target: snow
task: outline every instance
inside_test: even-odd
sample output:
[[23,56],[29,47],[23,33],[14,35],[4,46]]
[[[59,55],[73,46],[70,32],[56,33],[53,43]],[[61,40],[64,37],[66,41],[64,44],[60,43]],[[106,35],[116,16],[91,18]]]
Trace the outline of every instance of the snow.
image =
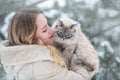
[[65,0],[57,0],[58,2],[59,7],[64,7],[66,4]]
[[55,2],[58,2],[58,6],[60,7],[64,7],[66,5],[66,1],[64,0],[48,0],[44,2],[37,5],[37,7],[44,9],[47,8],[52,8],[53,7]]
[[[48,8],[52,8],[54,4],[54,2],[58,2],[58,6],[60,7],[64,7],[66,4],[66,0],[48,0],[46,1],[41,3],[36,6],[43,9]],[[84,1],[86,3],[86,7],[93,9],[94,5],[100,0],[73,0],[76,2],[80,2]],[[38,1],[40,0],[27,0],[26,3],[26,5],[29,5]]]
[[60,17],[63,17],[68,18],[69,17],[68,14],[64,13],[62,13]]
[[30,5],[39,1],[40,0],[26,0],[25,4],[28,5]]
[[54,5],[55,0],[48,0],[46,1],[41,3],[37,5],[38,8],[42,8],[43,9],[48,8],[48,9],[53,7]]
[[108,52],[110,52],[112,54],[114,51],[112,47],[108,41],[103,41],[101,44],[102,47],[106,47]]
[[43,13],[45,14],[45,15],[52,18],[53,17],[57,14],[59,14],[59,12],[57,10],[53,9],[51,10]]
[[120,58],[118,57],[116,57],[115,59],[119,64],[120,62]]
[[91,5],[95,5],[99,0],[84,0],[87,4]]
[[109,17],[113,17],[119,14],[120,13],[116,10],[108,9],[99,8],[101,9],[98,9],[98,13],[100,16],[104,18],[106,15],[109,15]]
[[105,10],[103,8],[99,8],[101,9],[98,9],[98,15],[99,15],[104,18],[106,15]]
[[[120,37],[117,36],[120,36],[120,26],[116,26],[116,27],[112,29],[112,30],[105,33],[105,36],[111,36],[113,41],[115,41],[119,43],[120,43],[120,41],[118,42],[118,41],[120,38]],[[112,35],[110,34],[113,33]]]
[[95,5],[99,0],[84,0],[86,4],[86,7],[93,9]]
[[98,55],[99,56],[102,58],[104,58],[104,52],[102,51],[100,51]]
[[73,0],[76,2],[81,2],[85,0],[83,0]]

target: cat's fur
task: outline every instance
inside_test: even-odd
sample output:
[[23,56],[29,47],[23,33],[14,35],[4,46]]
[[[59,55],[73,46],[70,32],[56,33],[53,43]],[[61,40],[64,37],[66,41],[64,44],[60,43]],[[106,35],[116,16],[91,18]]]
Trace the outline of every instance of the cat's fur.
[[99,62],[98,57],[95,50],[86,37],[82,32],[80,28],[80,23],[71,19],[67,18],[60,18],[62,19],[58,19],[52,26],[53,31],[54,29],[54,44],[60,52],[60,55],[63,56],[66,62],[69,69],[74,69],[72,70],[79,72],[77,73],[82,73],[80,72],[81,67],[85,68],[90,74],[91,78],[94,76],[97,71],[99,66]]

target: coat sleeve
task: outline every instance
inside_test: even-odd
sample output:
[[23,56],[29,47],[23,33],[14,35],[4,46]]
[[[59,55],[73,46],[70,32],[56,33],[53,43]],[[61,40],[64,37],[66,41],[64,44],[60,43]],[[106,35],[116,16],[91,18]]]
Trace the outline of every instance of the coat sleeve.
[[82,74],[79,74],[71,70],[68,70],[64,68],[59,67],[61,66],[56,66],[55,67],[54,62],[48,61],[42,61],[44,62],[39,62],[34,64],[33,67],[33,74],[34,80],[89,80],[89,76],[90,77],[88,73],[85,69],[80,69],[82,70]]

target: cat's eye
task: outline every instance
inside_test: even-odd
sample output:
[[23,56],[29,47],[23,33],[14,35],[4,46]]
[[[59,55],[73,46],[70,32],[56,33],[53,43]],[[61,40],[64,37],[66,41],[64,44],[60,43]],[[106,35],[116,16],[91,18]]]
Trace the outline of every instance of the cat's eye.
[[73,23],[70,27],[71,30],[75,25]]
[[56,25],[56,28],[60,26],[58,25]]
[[75,26],[73,25],[71,25],[70,28],[71,29]]
[[74,29],[74,32],[76,32],[76,29]]

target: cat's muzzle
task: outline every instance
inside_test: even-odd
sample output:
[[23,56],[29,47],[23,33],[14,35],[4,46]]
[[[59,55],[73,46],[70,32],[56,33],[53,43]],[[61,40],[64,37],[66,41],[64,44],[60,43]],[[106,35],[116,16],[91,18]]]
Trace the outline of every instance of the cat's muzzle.
[[72,34],[67,32],[58,31],[57,33],[58,37],[63,38],[63,40],[66,39],[70,39],[72,36]]

